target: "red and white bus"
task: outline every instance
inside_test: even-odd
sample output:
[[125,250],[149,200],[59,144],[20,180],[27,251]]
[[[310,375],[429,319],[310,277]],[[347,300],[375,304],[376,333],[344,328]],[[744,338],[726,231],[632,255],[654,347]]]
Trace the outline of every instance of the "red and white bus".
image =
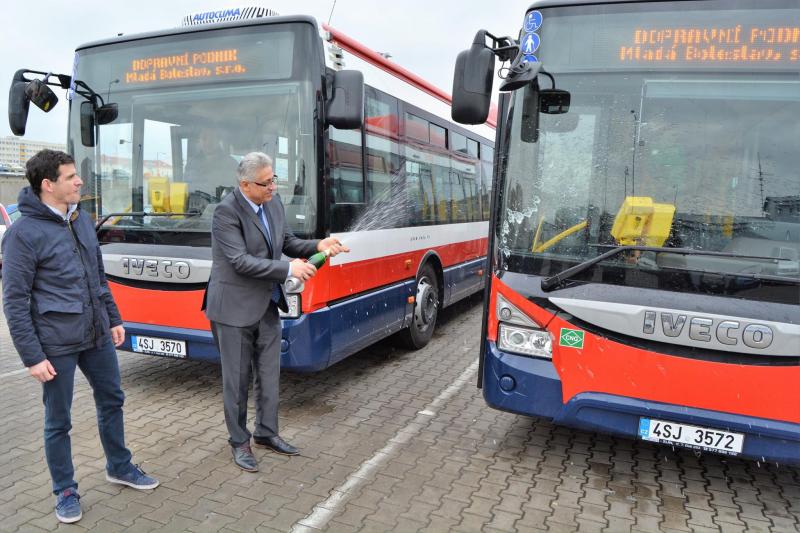
[[[595,0],[538,0],[521,16],[518,41],[480,33],[472,48],[458,57],[456,79],[489,81],[493,55],[512,62],[500,89],[496,175],[481,355],[481,384],[487,404],[499,409],[549,418],[557,423],[703,451],[781,462],[800,463],[800,152],[796,149],[800,131],[800,6],[796,0],[599,1]],[[491,93],[485,84],[465,95],[453,90],[453,113],[458,119],[478,123]]]
[[[246,152],[261,151],[273,156],[281,196],[293,233],[308,238],[336,235],[353,250],[332,259],[305,287],[286,286],[291,309],[283,318],[282,367],[303,371],[321,370],[387,335],[398,334],[411,347],[423,347],[431,337],[439,309],[481,289],[486,251],[493,154],[492,126],[465,127],[451,123],[449,95],[346,36],[305,16],[266,16],[265,10],[244,8],[187,16],[184,28],[145,34],[121,36],[77,48],[72,76],[53,76],[45,82],[70,88],[71,103],[68,146],[86,183],[82,206],[96,215],[107,277],[129,334],[124,349],[161,356],[213,360],[219,357],[200,304],[211,267],[210,228],[214,206],[236,186],[236,163]],[[31,71],[19,71],[15,79],[19,95],[36,74]]]

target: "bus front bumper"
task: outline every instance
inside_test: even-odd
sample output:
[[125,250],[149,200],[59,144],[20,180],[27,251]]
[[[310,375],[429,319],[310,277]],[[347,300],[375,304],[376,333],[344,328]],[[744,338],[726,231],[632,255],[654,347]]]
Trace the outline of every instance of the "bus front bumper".
[[[313,372],[329,367],[330,351],[321,347],[328,346],[324,339],[328,317],[325,311],[303,315],[297,319],[282,319],[282,337],[280,341],[281,369],[302,372]],[[186,353],[183,359],[220,363],[220,355],[210,330],[205,330],[169,327],[141,323],[125,322],[126,338],[120,350],[133,351],[131,336],[142,336],[186,342]],[[146,353],[145,355],[173,357],[155,353]]]
[[522,415],[547,417],[557,424],[588,430],[634,438],[639,438],[640,418],[658,419],[744,434],[744,446],[741,455],[752,459],[787,464],[800,464],[800,424],[638,399],[597,392],[582,392],[563,404],[560,377],[551,361],[520,356],[500,351],[494,342],[486,341],[483,374],[483,392],[486,402],[494,408]]

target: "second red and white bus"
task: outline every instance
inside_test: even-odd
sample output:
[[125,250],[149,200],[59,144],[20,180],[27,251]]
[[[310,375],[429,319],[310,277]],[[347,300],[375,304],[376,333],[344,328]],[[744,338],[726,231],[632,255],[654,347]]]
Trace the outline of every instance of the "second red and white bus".
[[[800,463],[800,154],[796,148],[800,132],[800,11],[798,1],[712,0],[682,1],[538,0],[520,17],[519,40],[478,38],[456,67],[464,81],[487,80],[493,55],[513,61],[499,99],[496,185],[491,220],[490,265],[485,302],[480,374],[486,403],[501,410],[549,418],[556,423],[702,451],[787,463]],[[486,86],[467,95],[454,91],[454,112],[461,120],[481,121],[475,102],[488,106],[489,90]]]

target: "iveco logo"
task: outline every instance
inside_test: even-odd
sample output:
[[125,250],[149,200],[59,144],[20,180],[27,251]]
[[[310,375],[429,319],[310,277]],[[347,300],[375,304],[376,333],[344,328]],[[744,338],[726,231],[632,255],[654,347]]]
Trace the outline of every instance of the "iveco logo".
[[734,346],[740,343],[754,349],[765,349],[773,343],[774,334],[771,327],[761,324],[751,323],[735,320],[716,320],[709,318],[689,316],[684,314],[646,310],[644,316],[643,332],[649,335],[660,333],[667,337],[677,338],[684,334],[691,340],[703,342],[711,342],[713,337],[719,343],[730,346]]
[[190,275],[190,266],[188,262],[183,261],[165,260],[149,259],[130,257],[123,257],[122,262],[123,272],[128,275],[132,275],[144,277],[187,279]]

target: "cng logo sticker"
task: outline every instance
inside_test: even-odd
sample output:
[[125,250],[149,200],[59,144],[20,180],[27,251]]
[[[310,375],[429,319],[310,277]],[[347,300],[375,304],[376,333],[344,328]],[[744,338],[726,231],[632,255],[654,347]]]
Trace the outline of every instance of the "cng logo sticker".
[[582,349],[584,344],[584,331],[565,328],[561,328],[560,335],[559,345],[567,347]]

